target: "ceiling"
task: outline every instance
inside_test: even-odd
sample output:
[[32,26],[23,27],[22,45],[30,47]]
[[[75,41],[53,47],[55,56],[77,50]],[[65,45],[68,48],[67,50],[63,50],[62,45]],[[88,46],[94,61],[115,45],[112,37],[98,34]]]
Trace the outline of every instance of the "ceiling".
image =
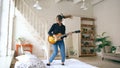
[[[79,5],[83,3],[81,2],[84,0],[24,0],[28,5],[32,7],[35,3],[37,1],[39,1],[39,5],[44,8],[45,7],[51,7],[48,5],[52,4],[56,4],[67,3],[65,2],[71,3],[75,5]],[[85,0],[85,3],[89,3],[94,0]]]
[[83,1],[85,1],[85,3],[90,5],[94,5],[104,0],[23,0],[28,4],[28,5],[32,7],[35,3],[37,1],[38,1],[40,6],[44,8],[45,7],[51,7],[48,5],[53,4],[55,4],[66,3],[66,2],[71,3],[75,5],[81,5]]
[[[92,7],[92,6],[100,1],[103,1],[101,0],[85,0],[85,3],[88,9],[85,11],[80,8],[80,7],[82,4],[82,0],[24,0],[27,5],[30,6],[31,9],[39,13],[39,14],[43,16],[46,15],[51,16],[53,14],[63,13],[66,14],[71,14],[77,16],[90,16],[91,15],[93,10]],[[33,9],[33,5],[34,5],[36,1],[38,1],[40,6],[42,7],[42,10],[36,10],[34,7]]]

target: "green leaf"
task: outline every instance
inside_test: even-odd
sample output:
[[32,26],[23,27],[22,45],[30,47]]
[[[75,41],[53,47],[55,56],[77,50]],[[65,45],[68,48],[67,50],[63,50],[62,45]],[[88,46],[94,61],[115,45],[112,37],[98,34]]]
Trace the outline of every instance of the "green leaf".
[[111,42],[108,38],[111,36],[105,36],[104,38],[104,34],[107,32],[103,32],[102,35],[96,35],[99,37],[96,37],[95,42],[95,43],[100,42],[102,43],[98,44],[97,45],[97,49],[96,47],[97,51],[102,51],[100,50],[106,46],[111,46],[112,43]]
[[102,49],[98,48],[94,50],[97,52],[101,52],[101,50]]
[[102,35],[103,37],[106,32],[103,32]]

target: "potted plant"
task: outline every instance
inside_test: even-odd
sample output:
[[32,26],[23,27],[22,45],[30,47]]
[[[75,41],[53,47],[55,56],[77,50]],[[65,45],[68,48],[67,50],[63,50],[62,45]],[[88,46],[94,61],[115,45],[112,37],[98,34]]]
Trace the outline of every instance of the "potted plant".
[[76,51],[75,50],[71,48],[69,52],[71,56],[75,56],[76,55]]
[[70,55],[74,55],[74,51],[72,50],[70,50]]
[[111,46],[111,52],[114,53],[115,53],[116,49],[116,47],[115,46]]
[[23,44],[25,40],[23,37],[18,37],[16,40],[17,44]]
[[109,40],[109,36],[105,36],[103,35],[107,32],[103,32],[102,35],[97,35],[96,40],[95,38],[95,42],[97,46],[96,50],[97,52],[101,52],[102,49],[106,46],[111,46],[111,41]]

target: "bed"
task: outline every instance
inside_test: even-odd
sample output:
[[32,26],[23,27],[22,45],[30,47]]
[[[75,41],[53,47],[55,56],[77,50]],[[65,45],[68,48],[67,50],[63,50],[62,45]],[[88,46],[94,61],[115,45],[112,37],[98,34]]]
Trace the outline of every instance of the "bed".
[[13,68],[98,68],[98,67],[85,63],[76,59],[66,59],[64,67],[62,64],[61,66],[61,60],[54,60],[51,64],[51,66],[46,66],[47,60],[41,60],[33,55],[23,55],[21,56],[15,57],[19,60],[17,62],[16,60],[15,67]]
[[25,54],[27,55],[21,55],[16,57],[16,61],[17,60],[14,66],[14,68],[46,68],[45,63],[43,63],[43,61],[34,55],[30,54]]

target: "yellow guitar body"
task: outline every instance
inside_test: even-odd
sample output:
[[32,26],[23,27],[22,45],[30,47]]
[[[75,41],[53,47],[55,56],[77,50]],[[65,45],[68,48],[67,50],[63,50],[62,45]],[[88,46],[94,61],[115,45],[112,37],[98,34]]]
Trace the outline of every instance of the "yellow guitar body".
[[61,36],[63,38],[65,36],[69,35],[73,33],[80,33],[80,30],[75,30],[77,31],[70,32],[66,34],[63,34],[63,35],[60,33],[57,34],[52,36],[48,36],[48,41],[50,44],[54,44],[58,41],[61,40]]
[[59,37],[63,34],[59,33],[53,36],[48,36],[48,40],[50,44],[54,44],[59,40],[61,39]]

